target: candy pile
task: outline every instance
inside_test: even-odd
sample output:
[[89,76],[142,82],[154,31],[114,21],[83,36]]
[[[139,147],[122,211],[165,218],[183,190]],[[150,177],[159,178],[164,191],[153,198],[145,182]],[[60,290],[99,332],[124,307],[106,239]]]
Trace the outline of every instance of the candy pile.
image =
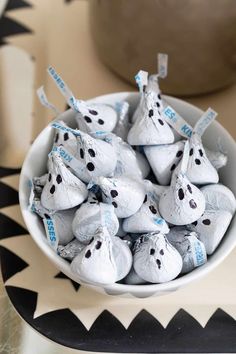
[[[89,104],[81,100],[77,100],[58,74],[50,67],[49,72],[74,112],[75,121],[78,128],[74,129],[59,120],[53,122],[52,126],[55,130],[54,142],[48,159],[47,174],[33,178],[29,207],[43,219],[49,243],[61,256],[71,262],[71,268],[83,281],[95,284],[110,284],[120,281],[127,284],[161,283],[173,280],[180,274],[191,272],[195,268],[204,264],[220,243],[236,210],[236,201],[232,192],[226,187],[219,183],[218,169],[226,165],[227,159],[225,153],[211,151],[203,146],[201,138],[206,129],[217,115],[211,108],[206,111],[193,128],[162,100],[157,78],[166,76],[166,56],[160,56],[159,74],[149,76],[145,71],[140,71],[136,77],[140,92],[140,102],[131,117],[128,102],[119,102],[114,106],[99,103]],[[54,108],[47,100],[45,93],[41,87],[39,94],[41,102],[47,107]]]

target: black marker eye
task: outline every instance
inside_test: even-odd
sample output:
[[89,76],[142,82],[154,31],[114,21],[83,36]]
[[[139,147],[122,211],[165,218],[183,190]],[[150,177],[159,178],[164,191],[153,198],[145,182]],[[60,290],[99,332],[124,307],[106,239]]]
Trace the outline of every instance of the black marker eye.
[[59,138],[59,133],[56,133],[55,138],[55,143],[57,143]]
[[156,263],[157,263],[159,270],[161,267],[161,261],[158,259],[156,259]]
[[80,156],[82,160],[84,157],[84,152],[82,148],[80,148]]
[[203,152],[202,149],[199,149],[199,153],[201,157],[203,156]]
[[69,135],[67,131],[64,135],[64,141],[67,141],[69,139]]
[[197,204],[196,203],[192,198],[189,202],[189,204],[192,209],[196,209],[197,208]]
[[194,221],[196,222],[192,222],[192,225],[197,226],[198,222],[199,221]]
[[94,237],[93,236],[89,242],[90,245],[94,240]]
[[195,159],[195,163],[198,165],[202,164],[200,163],[202,162],[198,159]]
[[102,242],[101,241],[97,241],[95,248],[97,249],[97,250],[101,248],[102,244]]
[[88,149],[88,153],[89,153],[91,157],[95,157],[95,151],[92,149]]
[[118,192],[115,190],[111,190],[110,193],[113,199],[114,198],[118,196]]
[[87,123],[91,123],[92,121],[90,117],[86,116],[84,116],[84,118]]
[[115,208],[119,207],[118,206],[117,203],[113,201],[112,204],[114,207]]
[[104,120],[100,119],[98,119],[98,123],[101,125],[105,124],[104,123]]
[[158,99],[161,100],[161,96],[162,95],[158,94]]
[[150,109],[149,111],[149,115],[148,113],[149,117],[152,117],[154,113],[153,114],[153,109]]
[[49,173],[48,178],[49,183],[50,182],[52,177],[51,173]]
[[52,185],[51,190],[50,188],[50,193],[53,194],[54,194],[55,190],[55,185]]
[[182,156],[183,155],[183,151],[179,150],[176,154],[177,159],[178,158]]
[[157,212],[156,208],[152,205],[149,206],[150,211],[154,214],[157,214]]
[[89,249],[85,254],[86,259],[87,258],[90,258],[91,256],[91,251]]
[[210,219],[205,219],[201,222],[205,225],[210,225],[211,223]]
[[62,181],[62,179],[61,175],[57,175],[56,180],[59,185]]
[[154,255],[155,253],[155,249],[151,248],[150,251],[150,255]]
[[192,189],[190,185],[188,183],[187,187],[189,192],[192,194]]
[[193,151],[194,151],[192,147],[189,152],[189,155],[192,156],[193,155]]
[[89,113],[93,115],[97,115],[99,113],[97,111],[93,110],[89,110]]
[[160,103],[158,102],[156,102],[156,106],[159,108],[160,107]]
[[147,199],[147,195],[146,193],[143,203],[146,203]]
[[183,200],[184,198],[184,192],[182,188],[181,187],[178,191],[178,196],[180,200]]
[[176,168],[176,164],[173,164],[171,167],[170,171],[172,171]]
[[163,126],[164,124],[163,120],[159,119],[158,120],[159,124]]
[[93,171],[95,168],[94,164],[90,162],[87,164],[87,168],[89,171]]
[[161,254],[159,255],[164,255],[164,250],[162,248],[159,253]]

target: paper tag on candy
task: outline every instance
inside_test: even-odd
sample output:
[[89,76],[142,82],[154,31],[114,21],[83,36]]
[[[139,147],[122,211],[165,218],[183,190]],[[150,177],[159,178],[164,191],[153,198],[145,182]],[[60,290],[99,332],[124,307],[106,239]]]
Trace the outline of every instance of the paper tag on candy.
[[58,146],[60,147],[53,147],[52,151],[55,152],[55,151],[58,152],[65,164],[71,168],[75,173],[75,174],[79,171],[81,170],[81,163],[72,155],[70,153],[67,149],[62,146]]
[[51,125],[53,128],[58,129],[64,132],[70,132],[76,136],[81,136],[81,134],[79,130],[76,130],[69,127],[63,125],[57,122],[53,122]]
[[103,203],[100,203],[100,207],[101,221],[102,226],[105,226],[109,231],[111,225],[113,224],[113,220],[114,216],[113,217],[112,212],[114,215],[114,207],[112,205]]
[[56,85],[59,89],[62,94],[65,98],[68,104],[74,111],[83,113],[87,113],[88,111],[85,102],[76,99],[68,86],[63,80],[60,76],[55,70],[54,68],[50,66],[47,71],[54,81]]
[[191,236],[191,235],[187,238],[190,244],[191,249],[193,257],[194,266],[197,267],[205,263],[206,261],[206,254],[205,249],[202,248],[202,244],[195,236]]
[[202,115],[200,119],[199,119],[194,127],[194,132],[196,133],[200,136],[202,136],[207,128],[212,122],[216,118],[217,114],[218,113],[213,110],[214,109],[208,108],[206,112]]
[[167,76],[168,72],[168,55],[163,53],[158,53],[157,57],[158,63],[158,77],[161,78],[165,78]]
[[142,92],[143,92],[145,87],[147,86],[148,80],[148,72],[141,70],[135,75],[135,80],[139,88],[139,91]]
[[47,236],[47,239],[50,245],[53,249],[57,250],[59,240],[57,234],[55,224],[52,218],[48,217],[49,218],[44,218],[43,221],[45,228]]
[[48,101],[46,94],[42,85],[39,89],[38,87],[37,93],[40,103],[47,108],[51,110],[56,114],[54,115],[59,115],[61,113],[53,104]]
[[166,122],[170,125],[182,136],[186,138],[190,138],[192,134],[193,129],[192,128],[173,108],[169,106],[167,106],[162,112],[165,118]]

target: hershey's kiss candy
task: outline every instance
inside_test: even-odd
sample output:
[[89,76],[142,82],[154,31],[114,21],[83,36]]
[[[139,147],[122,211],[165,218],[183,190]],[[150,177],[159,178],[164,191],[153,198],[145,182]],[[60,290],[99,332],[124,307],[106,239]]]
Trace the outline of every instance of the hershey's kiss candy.
[[[75,155],[77,150],[77,141],[75,136],[69,129],[64,131],[60,130],[61,129],[56,129],[55,131],[54,142],[54,146],[64,146],[69,153],[73,155]],[[59,124],[63,127],[68,128],[68,126],[62,121],[58,121]]]
[[173,227],[167,236],[168,241],[175,247],[180,254],[182,258],[183,262],[183,266],[181,272],[182,273],[188,273],[193,270],[193,269],[206,263],[207,259],[206,250],[203,242],[198,239],[198,233],[189,231],[184,227]]
[[227,155],[220,151],[213,151],[206,148],[205,149],[205,150],[207,157],[215,169],[218,170],[223,167],[227,164],[227,159],[228,161]]
[[142,114],[138,117],[128,134],[128,139],[129,144],[134,145],[156,145],[172,143],[174,142],[174,136],[172,131],[169,126],[162,117],[159,109],[156,105],[155,99],[155,95],[152,91],[144,94],[144,108]]
[[113,205],[115,209],[115,212],[118,218],[125,218],[130,216],[137,212],[143,203],[145,195],[145,187],[142,182],[129,177],[122,177],[116,178],[111,178],[99,177],[94,180],[93,184],[97,184],[102,191],[102,197],[104,202]]
[[186,226],[190,229],[195,231],[199,234],[200,240],[204,243],[206,250],[207,254],[210,255],[214,252],[217,247],[225,234],[228,227],[230,223],[232,218],[232,214],[230,212],[222,210],[206,210],[200,219],[199,219],[190,225]]
[[71,268],[73,272],[77,274],[81,279],[93,284],[100,284],[105,285],[112,284],[124,278],[130,271],[132,264],[132,255],[128,246],[118,237],[110,236],[106,228],[101,228],[94,236],[94,238],[90,244],[85,247],[71,263]]
[[181,256],[177,250],[171,245],[163,234],[157,232],[143,235],[136,241],[134,248],[134,255],[133,264],[135,272],[143,279],[149,282],[154,283],[161,283],[170,281],[177,277],[181,271],[182,267],[182,260]]
[[80,130],[88,133],[98,131],[106,131],[110,132],[116,127],[117,121],[118,116],[116,110],[112,106],[102,103],[87,103],[77,99],[76,104],[77,110],[79,110],[75,117]]
[[134,214],[124,220],[123,224],[123,228],[126,232],[137,233],[146,233],[150,232],[159,231],[164,234],[169,233],[169,228],[167,224],[164,219],[160,216],[158,208],[159,201],[159,197],[155,193],[154,189],[152,190],[148,190],[146,194],[142,205],[138,211]]
[[79,241],[80,240],[74,239],[65,246],[59,245],[57,251],[59,255],[63,258],[70,260],[73,260],[84,248],[86,246]]
[[77,153],[75,156],[78,162],[79,168],[75,172],[78,177],[85,182],[89,182],[92,177],[103,176],[110,176],[114,170],[116,166],[117,162],[117,156],[115,151],[111,144],[99,139],[96,139],[89,135],[82,132],[77,138],[78,145],[77,146]]
[[48,177],[46,174],[47,178],[46,181],[44,176],[38,177],[33,178],[33,183],[30,198],[30,209],[44,219],[53,219],[54,225],[57,235],[59,244],[64,245],[71,241],[74,237],[72,230],[72,223],[74,216],[75,212],[75,208],[56,212],[48,209],[42,206],[41,201],[41,196],[43,188],[40,184],[42,183],[46,183]]
[[114,211],[114,206],[110,204],[99,203],[97,199],[93,196],[90,196],[87,202],[81,205],[81,206],[77,211],[74,218],[72,226],[74,234],[79,241],[87,245],[94,236],[98,229],[102,226],[106,227],[108,231],[111,236],[115,236],[117,232],[119,227],[119,223]]
[[189,179],[192,183],[200,185],[200,184],[215,183],[219,182],[219,177],[217,172],[207,157],[205,150],[202,144],[201,138],[197,133],[193,133],[190,139],[189,159],[187,171],[187,175]]
[[188,140],[185,144],[183,157],[180,163],[180,167],[177,172],[173,173],[171,182],[170,186],[161,196],[159,204],[159,210],[161,215],[166,221],[175,225],[185,225],[193,222],[200,218],[203,213],[205,209],[205,200],[204,196],[200,190],[190,182],[186,175],[186,169],[188,161],[189,149],[189,145]]
[[205,198],[206,202],[206,210],[224,210],[229,212],[233,215],[235,213],[236,209],[236,200],[234,195],[230,189],[225,186],[221,184],[211,184],[213,185],[208,185],[201,188],[201,192],[202,192]]
[[147,162],[143,156],[139,153],[135,152],[130,145],[125,142],[119,137],[111,133],[106,135],[105,140],[110,143],[113,147],[116,153],[117,157],[117,164],[112,177],[119,177],[123,175],[126,176],[133,176],[136,178],[145,178],[148,174],[150,170],[149,166]]
[[88,192],[86,187],[83,182],[82,182],[67,169],[58,153],[52,152],[49,157],[49,167],[48,178],[42,192],[41,199],[42,206],[50,210],[62,210],[72,208],[80,204],[87,198]]
[[128,132],[130,128],[129,117],[129,103],[125,101],[121,102],[118,102],[116,105],[116,110],[118,111],[119,117],[118,115],[118,120],[115,128],[113,131],[114,133],[125,141],[127,140],[127,138]]
[[148,282],[146,281],[139,276],[138,275],[135,271],[133,267],[132,267],[130,271],[126,277],[124,278],[124,282],[125,284],[134,285],[138,285],[145,284]]
[[144,149],[145,154],[151,166],[152,170],[156,177],[158,182],[162,185],[168,185],[170,182],[171,176],[183,155],[185,141],[180,141],[173,144],[160,145],[152,146],[145,146]]

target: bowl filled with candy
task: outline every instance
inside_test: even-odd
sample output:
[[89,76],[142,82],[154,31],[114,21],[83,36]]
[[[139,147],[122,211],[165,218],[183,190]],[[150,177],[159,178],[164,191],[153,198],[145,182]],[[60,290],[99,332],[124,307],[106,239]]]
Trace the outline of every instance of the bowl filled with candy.
[[[39,134],[29,150],[22,168],[20,183],[20,203],[23,216],[30,233],[37,244],[56,267],[73,280],[102,292],[114,295],[124,294],[139,297],[164,294],[178,289],[205,275],[219,264],[232,250],[236,243],[235,199],[236,145],[232,137],[215,119],[217,114],[211,107],[205,112],[181,100],[161,94],[157,81],[166,75],[166,67],[160,56],[159,72],[155,76],[141,70],[136,77],[140,93],[123,92],[105,95],[85,102],[76,98],[61,78],[51,66],[48,72],[72,108],[61,114]],[[40,101],[47,107],[55,108],[47,100],[44,90],[39,90]]]

